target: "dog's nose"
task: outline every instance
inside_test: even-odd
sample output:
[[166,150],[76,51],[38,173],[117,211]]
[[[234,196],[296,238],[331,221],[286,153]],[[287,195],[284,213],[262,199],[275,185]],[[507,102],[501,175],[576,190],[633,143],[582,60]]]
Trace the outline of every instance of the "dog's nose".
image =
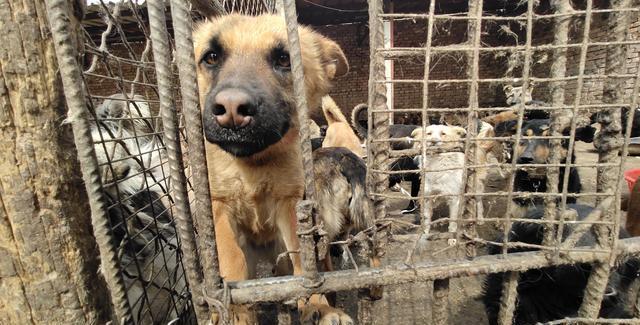
[[256,112],[256,106],[251,97],[248,93],[240,89],[234,88],[229,88],[221,91],[216,94],[214,100],[213,114],[214,114],[219,125],[225,128],[242,128],[248,126]]

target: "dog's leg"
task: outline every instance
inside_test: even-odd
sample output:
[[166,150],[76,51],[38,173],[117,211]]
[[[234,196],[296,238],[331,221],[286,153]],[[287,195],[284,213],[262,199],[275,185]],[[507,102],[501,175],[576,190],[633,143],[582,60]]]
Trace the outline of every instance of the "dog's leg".
[[447,198],[449,205],[449,221],[448,232],[454,235],[454,238],[448,239],[448,244],[451,246],[455,245],[457,241],[455,237],[455,234],[457,230],[457,221],[459,206],[460,201],[458,196],[456,195]]
[[409,204],[406,209],[401,212],[403,213],[412,213],[418,208],[417,199],[412,199],[419,195],[420,188],[421,184],[421,182],[419,174],[414,174],[410,176],[411,184],[411,189],[410,193],[411,197],[414,197],[410,200]]
[[[374,300],[378,300],[382,299],[383,295],[384,287],[382,286],[374,286],[369,288],[369,294],[370,298]],[[377,255],[373,255],[370,259],[370,267],[373,268],[378,268],[381,266],[381,262],[379,257]]]
[[[215,219],[214,224],[216,235],[216,242],[221,275],[225,281],[237,281],[249,279],[249,271],[248,262],[244,253],[238,242],[236,233],[231,224],[231,214],[224,209],[222,203],[213,202],[213,207]],[[253,311],[246,305],[231,305],[230,312],[234,325],[254,324],[257,322]],[[218,323],[218,317],[216,314],[212,316],[214,325]]]
[[[304,324],[313,319],[317,318],[320,325],[338,325],[355,324],[350,316],[340,310],[330,306],[326,298],[322,295],[314,294],[309,299],[308,304],[303,300],[298,300],[298,308],[301,314],[300,319]],[[287,215],[278,216],[276,223],[278,230],[288,252],[297,252],[290,254],[293,266],[293,271],[294,275],[302,275],[303,273],[299,251],[299,242],[296,231],[297,221],[295,205],[299,199],[295,198],[287,202],[285,211],[288,211]]]
[[276,220],[276,225],[278,229],[279,233],[291,260],[293,267],[293,275],[300,275],[303,273],[299,251],[299,243],[296,231],[297,219],[295,207],[296,200],[290,200],[293,202],[288,202],[286,207],[287,215],[278,216]]
[[[483,196],[477,194],[475,198],[476,200],[476,223],[481,226],[484,222],[484,215]],[[486,173],[484,170],[479,176],[477,180],[476,193],[484,193],[485,189]]]

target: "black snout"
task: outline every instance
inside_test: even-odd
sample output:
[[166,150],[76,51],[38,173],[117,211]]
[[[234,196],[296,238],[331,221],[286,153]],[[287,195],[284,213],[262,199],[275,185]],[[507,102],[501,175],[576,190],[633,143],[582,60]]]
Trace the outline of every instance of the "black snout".
[[530,164],[534,162],[534,157],[532,147],[530,144],[525,150],[518,158],[518,164]]
[[216,144],[225,151],[239,157],[247,157],[255,154],[278,142],[286,135],[289,130],[291,118],[292,106],[283,100],[283,94],[270,90],[257,81],[245,80],[242,83],[232,80],[227,82],[222,82],[207,94],[203,116],[203,122],[205,137],[208,142]]
[[242,89],[234,88],[227,88],[218,92],[215,96],[213,102],[212,112],[218,124],[224,128],[244,128],[250,124],[257,110],[256,100],[248,93]]

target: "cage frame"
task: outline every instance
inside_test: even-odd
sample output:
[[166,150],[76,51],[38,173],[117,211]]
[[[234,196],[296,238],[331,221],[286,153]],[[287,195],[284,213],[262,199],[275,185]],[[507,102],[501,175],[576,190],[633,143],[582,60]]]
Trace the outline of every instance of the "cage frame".
[[[598,249],[572,247],[576,242],[569,241],[553,250],[506,254],[508,245],[503,245],[503,255],[476,257],[471,246],[468,261],[424,262],[407,265],[391,265],[377,269],[336,271],[321,273],[315,268],[315,244],[310,236],[301,238],[301,253],[304,257],[305,275],[261,279],[224,283],[219,275],[208,180],[204,177],[194,181],[195,203],[190,206],[186,190],[186,180],[177,130],[178,123],[171,91],[171,55],[163,0],[149,0],[147,4],[162,116],[173,193],[177,208],[176,221],[185,257],[184,263],[197,317],[200,323],[207,322],[215,310],[226,321],[228,304],[290,301],[313,294],[423,281],[436,281],[433,295],[446,296],[450,278],[509,271],[500,312],[500,323],[511,324],[513,315],[518,272],[533,268],[588,262],[596,265],[585,291],[585,297],[577,318],[557,321],[598,322],[597,315],[611,266],[619,255],[640,253],[640,238],[618,240],[617,236]],[[75,60],[79,56],[70,37],[67,1],[47,0],[48,14],[81,167],[90,200],[92,223],[118,323],[132,322],[131,310],[117,263],[115,249],[111,244],[102,183],[94,150],[90,140],[82,73]],[[384,59],[401,55],[423,55],[426,59],[424,79],[414,81],[423,83],[426,98],[429,84],[428,61],[437,48],[386,50],[383,45],[382,22],[384,18],[428,18],[430,31],[437,16],[433,8],[435,1],[431,1],[428,15],[384,13],[381,0],[369,0],[370,51],[369,106],[369,129],[367,163],[369,190],[373,197],[376,220],[387,218],[384,192],[389,174],[387,161],[395,154],[389,148],[388,112],[384,76]],[[629,8],[630,0],[614,0],[611,10],[593,10],[593,0],[588,0],[585,11],[567,10],[568,0],[555,0],[557,13],[542,16],[555,19],[559,30],[552,46],[535,46],[554,50],[554,69],[548,81],[560,84],[566,80],[566,49],[577,46],[566,42],[568,18],[584,14],[586,22],[595,12],[610,13],[609,26],[614,32],[614,41],[588,42],[589,23],[585,23],[577,81],[579,91],[585,81],[584,70],[588,46],[610,45],[604,78],[614,77],[617,82],[605,83],[604,112],[612,120],[619,120],[620,112],[617,108],[625,106],[636,107],[640,93],[640,72],[636,73],[631,105],[620,104],[622,96],[619,76],[625,76],[620,61],[627,45],[640,43],[626,40],[624,36],[630,13],[640,14],[640,8]],[[189,164],[195,173],[206,174],[206,163],[193,57],[190,8],[185,1],[170,0],[182,97],[182,109],[188,124]],[[618,144],[599,153],[597,192],[602,193],[597,199],[596,213],[587,218],[591,221],[603,219],[602,224],[593,223],[599,240],[604,239],[607,231],[617,234],[620,214],[620,189],[617,180],[627,155],[632,119],[630,115],[624,128],[624,140],[617,125],[604,123],[603,130],[611,135],[608,139]],[[281,0],[287,25],[297,106],[302,122],[307,116],[294,0]],[[298,206],[299,232],[308,232],[316,227],[311,210],[314,189],[310,141],[306,123],[299,123],[305,171],[305,188],[308,200]],[[466,112],[477,114],[480,110],[477,101],[479,80],[477,57],[480,51],[480,28],[470,27],[469,46],[456,48],[474,59],[468,79],[449,80],[455,82],[471,82],[473,89]],[[527,20],[524,70],[529,69],[533,20],[533,1],[528,1],[527,17],[504,17],[500,20]],[[566,117],[560,109],[565,98],[562,87],[552,86],[551,125]],[[545,196],[545,219],[564,226],[563,219],[558,217],[554,197]],[[469,132],[465,144],[465,184],[467,167],[479,167],[470,152],[475,150],[473,132]],[[582,166],[576,163],[559,164],[557,156],[552,155],[550,187],[558,187],[558,169]],[[582,106],[578,90],[574,104],[566,107],[572,110],[569,152],[574,146],[576,126],[575,115]],[[485,18],[482,12],[482,0],[469,0],[470,8],[476,8],[475,16],[461,17],[449,16],[445,18],[475,20],[479,25]],[[192,5],[204,12],[221,13],[217,2],[192,1]],[[435,324],[446,324],[446,302],[438,305],[433,317]],[[523,102],[520,106],[515,142],[520,140],[525,106]],[[545,227],[545,242],[559,243],[560,238],[551,234],[548,222]],[[566,209],[568,171],[566,171],[560,205]],[[552,144],[557,149],[562,138],[552,126]],[[530,82],[538,79],[523,72],[524,88]],[[473,214],[472,197],[462,214]],[[577,229],[573,239],[589,229],[587,224]],[[426,99],[422,109],[424,128],[428,111]],[[520,219],[506,217],[507,225]],[[513,171],[519,167],[514,160],[510,165]],[[374,244],[374,255],[383,248]],[[375,243],[386,240],[382,234]],[[509,199],[515,193],[509,189]]]

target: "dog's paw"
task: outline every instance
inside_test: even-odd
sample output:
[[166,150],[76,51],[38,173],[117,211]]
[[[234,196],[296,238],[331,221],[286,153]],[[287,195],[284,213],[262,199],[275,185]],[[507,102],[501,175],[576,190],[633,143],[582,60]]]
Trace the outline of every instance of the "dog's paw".
[[351,325],[355,324],[352,318],[341,310],[327,305],[310,303],[303,307],[301,311],[301,323],[305,325]]
[[448,239],[447,242],[449,246],[455,246],[457,244],[457,240],[454,238],[450,239]]
[[[244,305],[233,305],[228,309],[229,314],[227,315],[230,319],[227,320],[230,324],[235,325],[249,325],[258,324],[257,320],[256,315],[252,308],[248,306]],[[222,324],[227,322],[223,322],[222,317],[217,312],[213,312],[211,316],[211,324]]]

